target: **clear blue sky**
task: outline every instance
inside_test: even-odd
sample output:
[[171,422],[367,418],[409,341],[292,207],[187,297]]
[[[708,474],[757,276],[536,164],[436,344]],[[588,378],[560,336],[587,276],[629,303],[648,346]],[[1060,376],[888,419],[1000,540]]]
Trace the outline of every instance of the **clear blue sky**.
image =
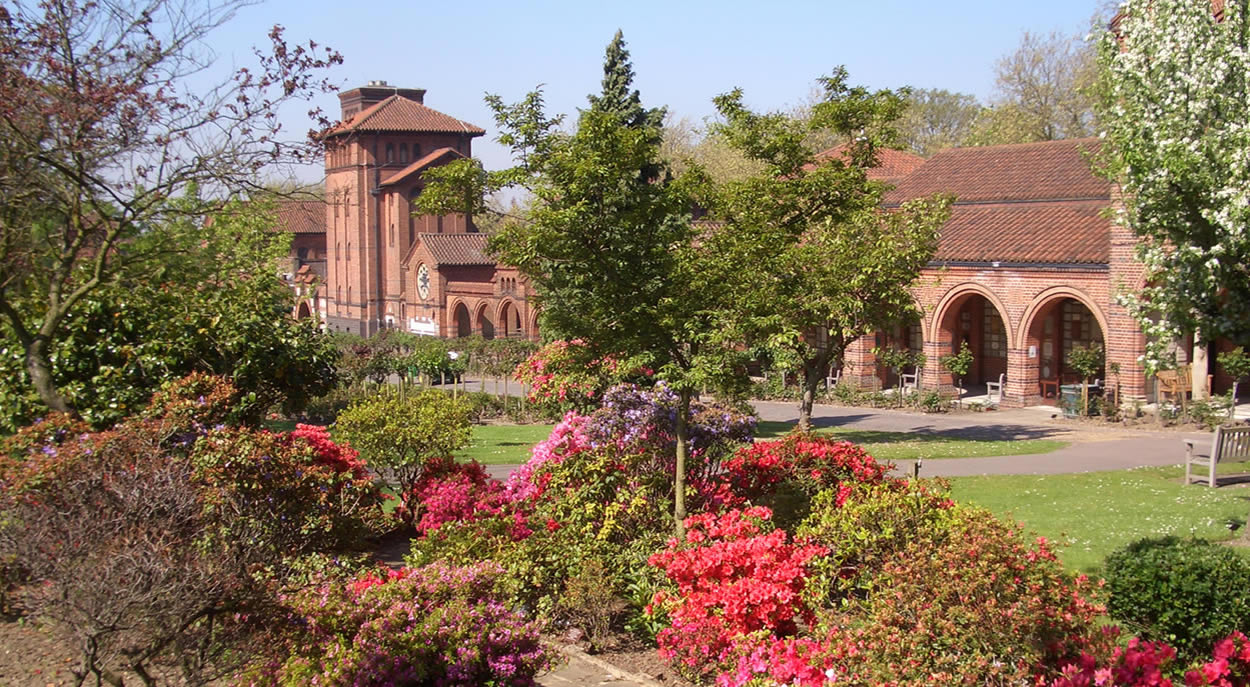
[[[264,45],[266,32],[274,23],[285,25],[289,39],[312,39],[340,50],[346,61],[332,76],[346,88],[380,78],[398,86],[427,88],[426,105],[487,129],[487,135],[475,142],[475,153],[492,169],[508,164],[506,152],[492,141],[496,133],[482,94],[495,92],[511,103],[542,83],[551,113],[571,113],[586,104],[586,95],[599,89],[604,48],[618,28],[623,30],[636,72],[635,84],[647,106],[666,105],[672,113],[698,121],[713,113],[711,97],[741,86],[750,105],[761,110],[785,109],[804,101],[820,75],[845,64],[854,83],[875,87],[915,86],[971,93],[986,101],[993,93],[993,62],[1017,47],[1022,31],[1083,33],[1101,0],[1055,0],[1028,3],[1017,0],[762,2],[721,1],[529,2],[353,2],[317,0],[273,0],[244,10],[211,43],[223,61],[245,63],[249,45]],[[308,124],[300,111],[283,114],[295,130],[304,131]],[[337,115],[337,98],[326,95],[318,105]]]

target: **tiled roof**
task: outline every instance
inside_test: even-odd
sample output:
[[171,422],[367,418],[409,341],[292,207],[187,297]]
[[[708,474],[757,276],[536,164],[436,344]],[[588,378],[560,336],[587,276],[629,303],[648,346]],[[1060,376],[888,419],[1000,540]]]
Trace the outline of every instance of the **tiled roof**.
[[324,200],[281,200],[276,205],[276,224],[273,230],[289,232],[295,234],[324,234],[326,230],[326,208]]
[[[895,185],[904,177],[912,173],[926,162],[925,158],[905,151],[884,148],[877,151],[878,165],[868,170],[868,178]],[[816,154],[817,159],[823,159],[841,157],[845,154],[846,145],[839,145]]]
[[479,136],[485,133],[483,129],[441,113],[413,100],[397,95],[393,95],[363,110],[330,131],[327,135],[331,136],[353,132],[409,132],[432,133],[463,133],[472,136]]
[[935,259],[939,262],[984,262],[1105,265],[1109,263],[1111,221],[1101,213],[1110,206],[1111,183],[1093,174],[1088,157],[1099,149],[1096,138],[998,146],[948,149],[933,156],[915,171],[896,183],[896,188],[886,195],[885,205],[893,207],[906,200],[936,193],[953,193],[956,197],[949,222],[943,226]]
[[459,152],[449,147],[443,147],[429,153],[418,160],[381,181],[380,186],[385,186],[400,183],[414,174],[430,166],[435,162],[446,156],[463,157]]
[[885,198],[888,205],[938,192],[954,193],[959,203],[1110,198],[1110,182],[1091,173],[1088,155],[1098,151],[1098,139],[1077,139],[1023,144],[948,149],[938,153],[901,181]]
[[1110,257],[1110,219],[1101,215],[1107,201],[1084,201],[956,205],[952,207],[951,218],[942,229],[935,258],[939,262],[986,262],[1068,264],[1108,264]]
[[479,233],[423,233],[418,235],[420,242],[424,245],[438,265],[494,265],[496,261],[486,253],[486,236]]

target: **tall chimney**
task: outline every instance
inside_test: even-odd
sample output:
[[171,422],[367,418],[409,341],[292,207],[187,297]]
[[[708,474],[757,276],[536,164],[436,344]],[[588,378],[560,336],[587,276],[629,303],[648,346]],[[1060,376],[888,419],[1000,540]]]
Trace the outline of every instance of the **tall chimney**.
[[346,122],[357,113],[390,97],[396,95],[423,104],[425,89],[402,88],[391,86],[385,81],[368,81],[367,85],[340,92],[339,96],[342,109],[341,119]]

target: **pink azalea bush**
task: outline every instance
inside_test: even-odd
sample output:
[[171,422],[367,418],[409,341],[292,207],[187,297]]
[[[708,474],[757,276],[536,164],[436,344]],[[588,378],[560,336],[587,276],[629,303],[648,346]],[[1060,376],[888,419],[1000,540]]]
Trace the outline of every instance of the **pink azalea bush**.
[[527,398],[530,402],[563,412],[590,412],[598,406],[605,390],[629,376],[645,373],[640,367],[623,364],[617,356],[599,354],[581,339],[560,340],[547,344],[516,367],[513,374],[515,379],[531,387]]
[[488,562],[462,567],[437,564],[415,569],[366,573],[345,582],[328,581],[283,599],[289,610],[291,627],[298,628],[278,648],[275,658],[257,668],[248,677],[252,685],[363,687],[421,684],[470,687],[481,685],[534,685],[534,676],[552,665],[554,656],[541,642],[538,623],[528,621],[501,603],[500,579],[502,571],[497,564]]

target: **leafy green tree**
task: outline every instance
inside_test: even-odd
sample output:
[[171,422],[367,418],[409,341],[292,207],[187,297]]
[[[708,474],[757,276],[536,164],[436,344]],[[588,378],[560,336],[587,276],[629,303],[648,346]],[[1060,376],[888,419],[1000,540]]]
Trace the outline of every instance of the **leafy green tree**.
[[1043,35],[1025,31],[1017,49],[996,62],[996,95],[990,107],[984,108],[973,123],[965,141],[968,145],[989,145],[1043,141],[1091,136],[1096,132],[1093,88],[1098,78],[1094,47],[1078,38],[1055,32]]
[[[740,90],[718,97],[715,102],[725,122],[720,132],[729,143],[763,166],[763,173],[722,185],[709,203],[724,227],[705,233],[709,256],[730,299],[737,335],[750,342],[763,342],[799,360],[804,385],[799,407],[799,428],[808,430],[815,394],[831,366],[841,367],[845,349],[853,340],[906,318],[916,308],[909,287],[936,250],[937,231],[947,218],[950,198],[938,196],[913,201],[887,211],[879,207],[885,186],[868,178],[867,170],[876,165],[876,150],[896,142],[895,122],[905,106],[900,93],[847,86],[845,72],[841,70],[823,80],[826,98],[813,106],[810,118],[797,119],[784,113],[757,114],[744,107]],[[818,160],[807,142],[811,130],[838,131],[849,141],[842,155]]]
[[1230,402],[1229,415],[1230,419],[1234,418],[1238,387],[1241,380],[1250,374],[1250,356],[1246,352],[1243,346],[1238,346],[1232,350],[1220,353],[1217,358],[1220,365],[1233,380],[1233,385],[1230,391]]
[[1100,343],[1095,342],[1085,346],[1074,346],[1069,352],[1066,359],[1068,366],[1083,378],[1082,391],[1082,414],[1089,415],[1089,399],[1088,392],[1089,380],[1099,374],[1105,368],[1105,353],[1103,347]]
[[[661,159],[659,116],[637,114],[660,112],[635,108],[629,82],[605,78],[605,92],[591,99],[591,107],[581,112],[572,134],[557,130],[560,119],[547,116],[540,91],[508,107],[495,97],[488,98],[502,132],[499,140],[512,147],[517,165],[510,170],[474,175],[467,165],[440,176],[447,199],[465,198],[465,190],[488,191],[502,183],[525,187],[533,199],[523,221],[506,225],[490,243],[502,262],[518,267],[537,289],[544,332],[557,338],[580,339],[603,354],[650,357],[651,368],[679,394],[674,515],[678,529],[685,517],[685,465],[689,450],[688,424],[691,400],[704,385],[720,386],[745,376],[740,352],[722,338],[724,330],[719,324],[724,288],[704,266],[706,249],[691,221],[694,192],[703,179],[696,171],[674,176]],[[608,47],[605,75],[633,74],[619,39]]]
[[403,396],[396,394],[380,394],[358,401],[339,414],[334,427],[336,433],[358,450],[365,461],[385,476],[393,479],[399,489],[406,521],[410,526],[419,518],[421,505],[413,489],[423,475],[427,460],[449,456],[469,443],[471,426],[468,405],[462,400],[437,390],[427,390],[420,393]]
[[[330,341],[307,322],[292,319],[292,293],[278,276],[280,264],[289,252],[289,236],[271,231],[273,218],[263,203],[247,206],[233,205],[205,226],[186,218],[161,229],[157,241],[166,249],[159,263],[121,270],[110,284],[93,290],[62,322],[51,360],[51,378],[59,393],[89,422],[98,428],[112,424],[141,408],[162,384],[198,371],[228,378],[237,392],[241,419],[258,420],[273,404],[282,403],[292,410],[330,389],[335,381],[335,352]],[[28,378],[23,346],[7,322],[0,324],[0,432],[10,432],[48,411]],[[136,250],[146,252],[156,248],[139,245],[149,239],[145,235],[132,241]]]
[[974,95],[950,92],[944,89],[917,89],[909,92],[905,98],[907,107],[898,123],[902,143],[913,153],[927,157],[945,148],[962,145],[983,109]]
[[1100,116],[1106,130],[1103,158],[1108,176],[1123,187],[1125,208],[1115,217],[1139,236],[1137,255],[1145,267],[1144,288],[1121,297],[1147,336],[1146,365],[1155,369],[1171,367],[1173,342],[1194,335],[1195,347],[1192,387],[1197,398],[1206,390],[1205,351],[1207,343],[1224,336],[1240,344],[1250,340],[1250,238],[1250,219],[1250,127],[1250,20],[1245,2],[1225,2],[1222,17],[1214,17],[1209,3],[1180,0],[1132,0],[1124,5],[1120,21],[1099,40],[1099,58],[1104,70]]
[[[203,219],[222,206],[221,199],[256,190],[258,174],[270,164],[300,160],[314,150],[306,137],[288,138],[273,113],[285,103],[302,101],[333,88],[318,74],[342,58],[321,46],[287,44],[279,26],[271,30],[272,51],[256,53],[258,62],[214,81],[209,40],[248,1],[167,0],[133,3],[64,0],[47,3],[12,2],[4,7],[0,41],[0,316],[23,354],[24,377],[46,407],[72,413],[72,404],[57,387],[52,365],[68,319],[90,296],[117,283],[118,274],[130,269],[158,269],[171,247],[161,240],[166,229],[188,217]],[[203,196],[187,191],[197,186],[205,191]]]

